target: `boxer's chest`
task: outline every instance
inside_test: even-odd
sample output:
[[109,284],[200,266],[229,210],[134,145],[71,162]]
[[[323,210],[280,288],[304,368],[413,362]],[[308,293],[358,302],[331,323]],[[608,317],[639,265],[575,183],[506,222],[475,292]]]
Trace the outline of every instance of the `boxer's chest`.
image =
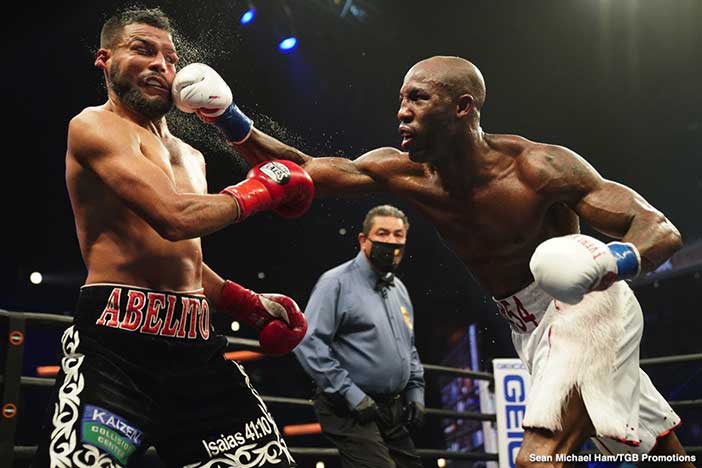
[[177,191],[181,193],[207,193],[207,184],[201,155],[193,151],[181,142],[172,138],[162,141],[152,138],[142,142],[142,148],[145,156],[161,168],[174,184]]
[[460,196],[449,194],[435,177],[427,177],[399,187],[397,191],[406,197],[420,211],[428,217],[455,252],[464,258],[503,255],[522,250],[526,246],[532,244],[543,232],[548,206],[533,190],[526,186],[514,175],[490,182]]

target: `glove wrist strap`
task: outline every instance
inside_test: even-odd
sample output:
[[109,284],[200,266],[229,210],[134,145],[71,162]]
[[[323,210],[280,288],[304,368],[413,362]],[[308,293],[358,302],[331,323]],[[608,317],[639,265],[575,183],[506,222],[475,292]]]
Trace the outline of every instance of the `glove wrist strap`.
[[637,248],[632,243],[612,242],[607,245],[614,258],[617,266],[617,278],[623,280],[635,278],[640,273],[641,267],[641,262],[640,255]]
[[258,212],[273,208],[273,202],[270,193],[267,189],[260,181],[253,179],[248,179],[235,185],[229,186],[223,189],[220,193],[227,194],[235,198],[239,206],[239,215],[236,221],[241,221]]
[[265,317],[259,313],[261,308],[260,304],[260,300],[257,293],[227,279],[222,288],[220,298],[216,305],[217,309],[228,313],[235,319],[252,326],[259,328],[266,323],[261,323]]
[[235,144],[240,144],[246,141],[250,135],[253,128],[253,121],[247,116],[232,102],[225,110],[213,123],[217,127],[223,132],[227,140]]

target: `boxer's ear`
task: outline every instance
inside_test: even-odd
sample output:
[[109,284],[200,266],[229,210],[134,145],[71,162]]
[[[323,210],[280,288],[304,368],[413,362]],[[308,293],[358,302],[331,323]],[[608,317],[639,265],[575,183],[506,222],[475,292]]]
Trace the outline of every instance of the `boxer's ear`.
[[472,95],[468,94],[464,94],[459,97],[457,101],[456,112],[456,117],[460,119],[466,117],[470,115],[474,108],[475,99]]
[[107,62],[111,56],[111,52],[109,49],[101,48],[96,52],[96,58],[94,64],[97,68],[99,68],[103,70],[107,70]]

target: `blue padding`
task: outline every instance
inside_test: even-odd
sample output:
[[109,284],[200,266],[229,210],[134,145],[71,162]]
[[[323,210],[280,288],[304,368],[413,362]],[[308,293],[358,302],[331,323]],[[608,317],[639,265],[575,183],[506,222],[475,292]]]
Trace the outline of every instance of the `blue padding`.
[[240,110],[233,102],[225,111],[225,112],[216,119],[213,123],[224,133],[227,140],[236,143],[242,142],[249,134],[253,125],[253,121]]
[[640,271],[639,258],[635,249],[631,244],[616,242],[610,242],[608,246],[616,261],[618,272],[618,279],[631,279],[638,275],[639,271]]

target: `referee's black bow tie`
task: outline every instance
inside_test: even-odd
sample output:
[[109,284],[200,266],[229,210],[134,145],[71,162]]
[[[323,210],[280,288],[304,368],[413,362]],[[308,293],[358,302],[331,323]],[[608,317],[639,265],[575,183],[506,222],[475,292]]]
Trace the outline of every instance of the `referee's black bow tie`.
[[387,293],[387,289],[395,286],[394,279],[394,274],[391,272],[379,276],[376,283],[375,290],[380,292],[383,297],[386,297]]

